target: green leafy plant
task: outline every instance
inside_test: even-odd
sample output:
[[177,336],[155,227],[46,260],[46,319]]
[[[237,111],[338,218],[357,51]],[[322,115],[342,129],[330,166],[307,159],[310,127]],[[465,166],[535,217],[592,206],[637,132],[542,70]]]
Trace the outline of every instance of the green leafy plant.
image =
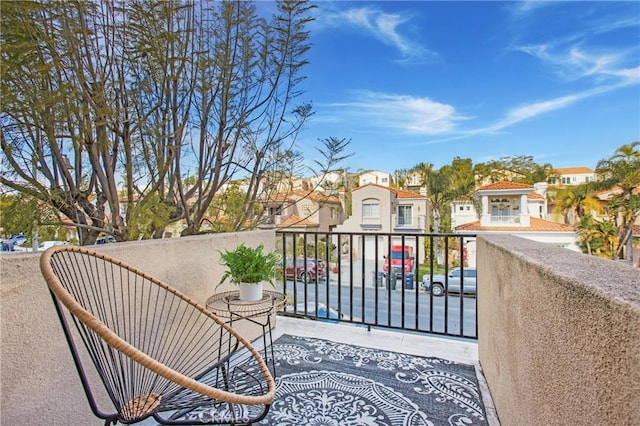
[[277,253],[264,253],[264,246],[261,244],[254,248],[247,247],[243,243],[234,250],[228,251],[220,252],[221,260],[221,264],[227,267],[218,286],[229,280],[234,284],[268,282],[275,287],[273,280],[276,274],[276,269],[279,265],[281,261]]

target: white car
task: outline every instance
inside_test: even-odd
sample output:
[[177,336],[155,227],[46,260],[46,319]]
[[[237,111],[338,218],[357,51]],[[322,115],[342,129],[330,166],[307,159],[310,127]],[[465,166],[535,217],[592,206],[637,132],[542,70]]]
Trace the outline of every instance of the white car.
[[54,240],[52,241],[45,241],[41,243],[38,247],[38,251],[42,251],[46,250],[51,247],[61,245],[66,245],[70,244],[66,241],[58,241]]

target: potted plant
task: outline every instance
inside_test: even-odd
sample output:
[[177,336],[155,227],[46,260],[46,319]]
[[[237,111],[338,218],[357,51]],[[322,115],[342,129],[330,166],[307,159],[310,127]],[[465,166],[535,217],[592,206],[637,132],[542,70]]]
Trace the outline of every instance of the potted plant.
[[248,247],[242,244],[233,250],[229,251],[220,252],[221,260],[221,264],[228,268],[223,275],[219,284],[220,285],[229,280],[231,283],[239,286],[240,295],[240,299],[244,301],[256,301],[262,298],[263,283],[267,282],[274,286],[273,280],[276,274],[276,269],[280,262],[280,258],[275,252],[265,253],[263,244],[254,248]]

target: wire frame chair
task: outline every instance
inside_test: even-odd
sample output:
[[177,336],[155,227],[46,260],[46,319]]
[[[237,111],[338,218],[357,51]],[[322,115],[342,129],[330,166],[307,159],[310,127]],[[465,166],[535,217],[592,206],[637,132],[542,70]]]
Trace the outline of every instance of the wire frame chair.
[[[48,285],[87,398],[93,413],[105,421],[105,425],[121,423],[130,424],[152,417],[160,424],[250,424],[265,417],[275,396],[275,383],[264,360],[252,345],[215,315],[166,284],[112,257],[78,246],[55,246],[43,253],[40,260],[41,271]],[[104,411],[94,396],[100,381],[114,407]],[[100,380],[88,380],[88,357]]]

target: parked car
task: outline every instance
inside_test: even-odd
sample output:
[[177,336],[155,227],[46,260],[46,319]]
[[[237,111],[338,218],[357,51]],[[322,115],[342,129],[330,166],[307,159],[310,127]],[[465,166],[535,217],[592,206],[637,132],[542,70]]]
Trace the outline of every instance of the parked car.
[[38,251],[43,251],[51,247],[61,245],[66,245],[70,244],[66,241],[59,241],[54,240],[50,241],[45,241],[41,243],[38,247]]
[[114,236],[106,236],[104,237],[100,237],[96,239],[95,244],[97,245],[111,243],[115,243],[117,242]]
[[[424,290],[431,291],[434,296],[443,296],[445,293],[445,288],[447,293],[460,293],[460,286],[461,268],[453,268],[447,276],[438,274],[432,277],[428,274],[425,274],[421,285]],[[475,268],[469,268],[471,267],[463,269],[463,293],[466,294],[475,296],[477,291],[477,272]]]
[[285,276],[288,279],[296,279],[306,283],[312,282],[316,280],[326,279],[326,266],[323,260],[312,258],[297,258],[294,265],[294,259],[286,259]]
[[22,233],[13,235],[8,239],[1,241],[1,251],[26,251],[24,250],[20,250],[21,246],[28,240]]

